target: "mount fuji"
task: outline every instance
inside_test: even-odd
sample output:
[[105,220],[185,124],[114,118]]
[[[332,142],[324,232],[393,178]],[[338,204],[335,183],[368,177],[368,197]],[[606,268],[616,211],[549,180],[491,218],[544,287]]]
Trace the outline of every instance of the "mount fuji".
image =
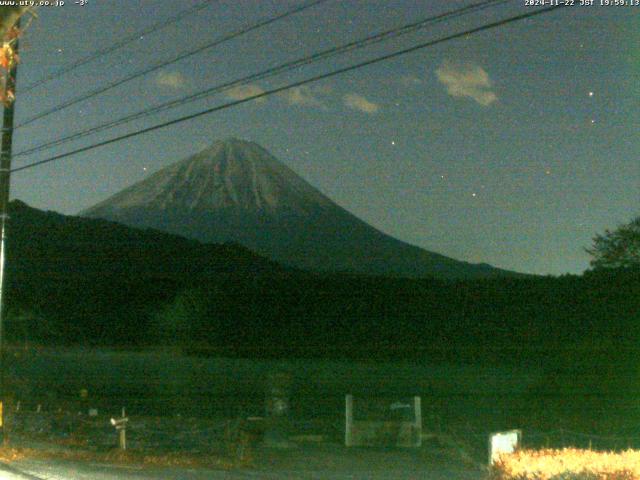
[[230,138],[215,143],[210,147],[163,169],[81,213],[82,216],[106,219],[139,228],[152,228],[210,243],[237,242],[284,265],[315,271],[411,277],[476,278],[517,274],[484,264],[471,264],[428,251],[395,239],[366,223],[336,204],[256,143]]

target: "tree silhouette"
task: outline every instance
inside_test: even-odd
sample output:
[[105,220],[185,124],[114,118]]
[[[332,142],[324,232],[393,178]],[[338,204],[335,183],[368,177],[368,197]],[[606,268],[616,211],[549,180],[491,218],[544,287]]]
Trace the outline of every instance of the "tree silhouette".
[[636,268],[640,267],[640,216],[632,220],[630,223],[622,225],[613,231],[605,230],[604,234],[599,234],[594,237],[592,247],[585,250],[593,257],[590,263],[594,269],[631,268]]
[[17,51],[17,41],[24,30],[25,26],[20,27],[18,21],[25,13],[30,12],[33,16],[33,8],[24,6],[0,6],[0,81],[1,85],[0,100],[7,108],[15,99],[14,85],[9,80],[12,74],[12,70],[19,62],[19,57]]
[[19,17],[23,15],[29,8],[22,6],[2,6],[0,9],[0,37],[4,37],[16,23]]

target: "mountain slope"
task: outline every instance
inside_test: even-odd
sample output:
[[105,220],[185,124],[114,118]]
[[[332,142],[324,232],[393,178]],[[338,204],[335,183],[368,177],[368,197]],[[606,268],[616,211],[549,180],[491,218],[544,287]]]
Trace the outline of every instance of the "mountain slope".
[[[158,231],[140,230],[100,219],[82,218],[34,209],[15,199],[10,205],[7,246],[8,322],[10,337],[15,339],[19,332],[24,338],[51,343],[79,342],[84,339],[93,343],[115,344],[120,341],[129,344],[145,342],[153,332],[152,322],[156,311],[174,298],[181,289],[210,281],[222,281],[232,276],[238,282],[249,281],[259,275],[276,275],[284,269],[239,245],[209,245]],[[20,321],[16,327],[16,315]]]
[[484,264],[469,264],[418,248],[384,234],[334,203],[257,144],[235,139],[215,142],[212,147],[163,169],[153,175],[83,212],[84,216],[108,219],[137,227],[149,227],[207,242],[237,242],[282,264],[313,270],[415,277],[434,276],[449,278],[469,278],[511,274]]

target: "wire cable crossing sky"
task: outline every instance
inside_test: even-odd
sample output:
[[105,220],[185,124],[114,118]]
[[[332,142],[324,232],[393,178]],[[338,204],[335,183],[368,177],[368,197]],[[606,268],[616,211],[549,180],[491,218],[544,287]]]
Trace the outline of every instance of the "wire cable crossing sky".
[[553,6],[532,12],[509,18],[452,35],[408,48],[388,55],[370,60],[338,70],[333,71],[277,88],[256,94],[184,117],[150,127],[73,151],[35,162],[19,167],[13,168],[10,172],[16,172],[26,170],[96,148],[127,139],[196,118],[245,103],[321,80],[327,78],[384,61],[444,42],[466,35],[471,35],[489,29],[494,28],[552,11],[563,7]]
[[325,50],[245,77],[220,84],[182,98],[161,104],[98,126],[93,127],[53,141],[48,142],[14,154],[14,157],[22,156],[44,150],[51,147],[61,145],[80,138],[151,115],[164,110],[169,109],[219,93],[239,85],[268,78],[341,54],[366,47],[376,43],[407,34],[436,22],[442,22],[460,15],[466,15],[479,10],[505,3],[510,0],[487,0],[442,14],[434,16],[393,29],[389,30],[343,45]]
[[315,0],[300,7],[294,8],[274,17],[256,23],[211,42],[189,51],[180,54],[166,61],[161,62],[127,76],[114,82],[73,98],[59,105],[38,114],[22,122],[15,127],[17,129],[24,127],[34,122],[65,109],[80,102],[87,100],[133,80],[151,73],[202,52],[213,48],[247,33],[275,22],[283,19],[312,7],[328,1],[329,0]]

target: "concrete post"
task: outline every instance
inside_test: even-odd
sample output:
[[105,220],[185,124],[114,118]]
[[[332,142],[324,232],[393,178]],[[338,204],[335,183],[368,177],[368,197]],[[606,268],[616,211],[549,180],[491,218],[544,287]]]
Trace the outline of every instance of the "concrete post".
[[347,394],[345,398],[345,446],[349,447],[353,445],[353,407],[353,395]]
[[421,400],[421,396],[414,396],[414,410],[415,420],[414,429],[416,436],[415,446],[420,447],[422,443],[422,421]]

